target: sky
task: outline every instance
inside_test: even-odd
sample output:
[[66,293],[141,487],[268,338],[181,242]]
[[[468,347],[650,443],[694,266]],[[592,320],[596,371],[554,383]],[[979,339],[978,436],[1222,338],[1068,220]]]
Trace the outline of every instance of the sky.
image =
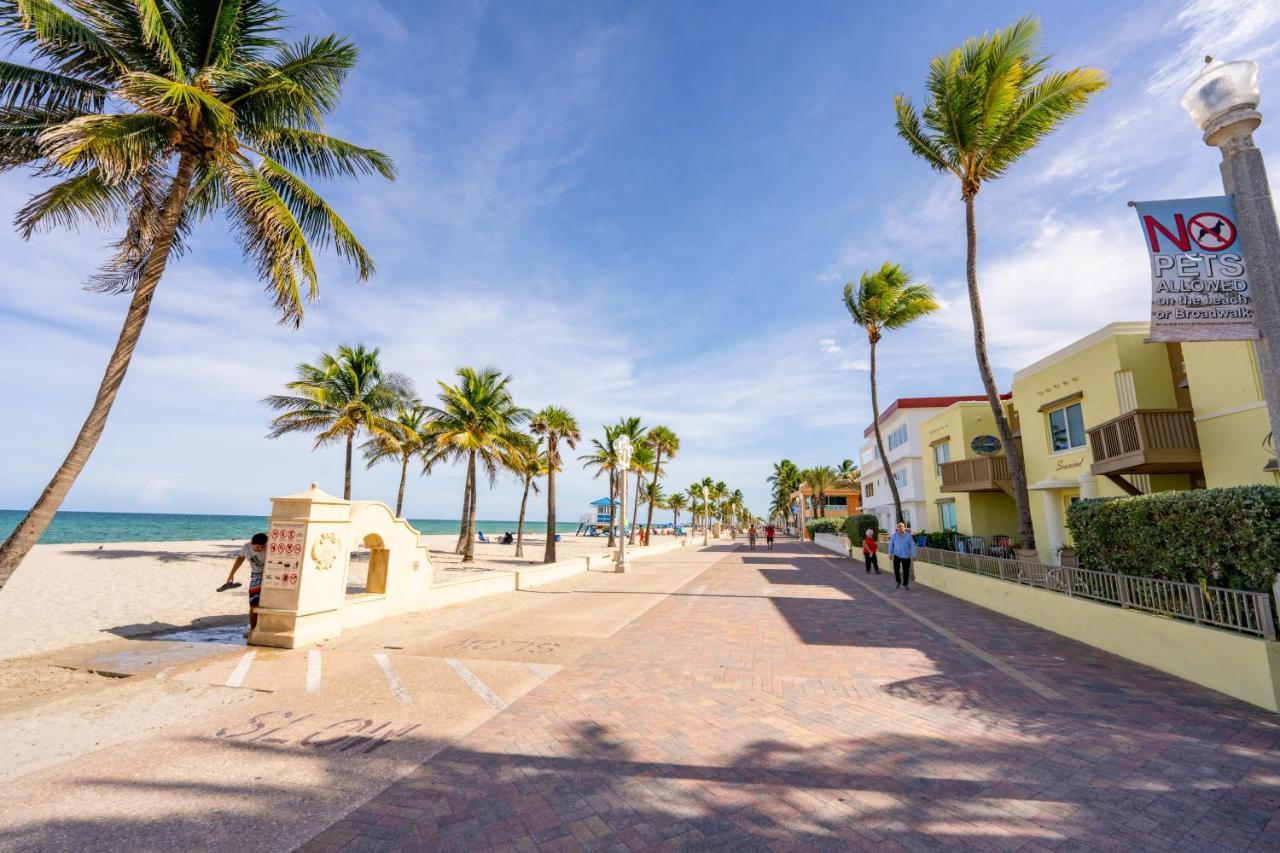
[[[708,475],[742,489],[755,512],[766,513],[770,465],[785,456],[803,467],[856,458],[870,414],[867,344],[842,307],[842,285],[889,259],[938,291],[943,310],[880,345],[880,397],[980,393],[964,289],[964,223],[957,183],[915,160],[893,130],[892,96],[900,91],[920,101],[929,59],[978,33],[1036,14],[1054,67],[1096,66],[1110,74],[1110,88],[978,197],[979,271],[992,359],[1004,389],[1014,370],[1110,322],[1147,318],[1147,264],[1130,201],[1220,194],[1217,160],[1178,101],[1206,55],[1259,61],[1265,117],[1269,90],[1280,88],[1280,3],[1266,0],[1035,3],[849,2],[429,2],[285,0],[295,36],[341,33],[358,43],[362,56],[327,132],[392,154],[400,177],[322,184],[322,190],[373,254],[379,271],[364,285],[335,258],[323,262],[321,292],[300,330],[278,325],[270,300],[217,219],[199,226],[187,256],[171,265],[101,442],[63,507],[74,510],[266,514],[269,498],[318,484],[341,493],[341,449],[314,450],[305,434],[269,440],[263,396],[280,392],[295,366],[345,342],[378,346],[386,366],[410,374],[427,401],[460,365],[495,366],[509,375],[519,405],[563,405],[576,415],[587,440],[623,415],[669,426],[682,440],[667,479],[677,489]],[[29,507],[65,454],[91,403],[128,300],[82,289],[113,236],[109,231],[52,232],[24,240],[0,227],[0,349],[6,405],[0,407],[0,508]],[[460,466],[410,478],[405,516],[456,519],[464,482]],[[572,521],[606,490],[571,454],[557,482],[559,519]],[[515,519],[521,489],[507,477],[479,496],[480,518]],[[354,498],[393,500],[399,469],[390,465],[354,473]],[[28,175],[0,175],[0,211],[10,217],[41,184]],[[1255,139],[1273,164],[1280,163],[1277,123],[1264,122]]]

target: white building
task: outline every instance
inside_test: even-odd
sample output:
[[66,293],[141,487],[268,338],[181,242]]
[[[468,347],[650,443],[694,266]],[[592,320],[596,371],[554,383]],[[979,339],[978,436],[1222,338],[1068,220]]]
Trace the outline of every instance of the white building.
[[892,475],[897,482],[905,523],[912,529],[923,530],[928,518],[924,484],[924,449],[921,441],[920,424],[957,401],[986,400],[985,395],[965,396],[899,398],[881,413],[879,421],[888,461],[888,472],[880,460],[874,434],[874,424],[864,430],[864,441],[860,450],[860,463],[863,513],[876,515],[882,528],[891,529],[896,522],[892,492],[886,479]]

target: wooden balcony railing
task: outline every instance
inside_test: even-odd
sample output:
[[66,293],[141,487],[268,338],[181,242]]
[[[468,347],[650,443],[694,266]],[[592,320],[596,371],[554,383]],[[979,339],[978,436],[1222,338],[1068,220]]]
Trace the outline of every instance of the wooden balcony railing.
[[942,483],[941,492],[990,492],[1001,491],[1011,493],[1010,477],[1006,457],[1002,454],[996,456],[980,457],[941,463]]
[[1093,474],[1162,474],[1195,473],[1203,470],[1193,411],[1177,409],[1139,409],[1112,419],[1087,430],[1089,444],[1093,460],[1091,468]]

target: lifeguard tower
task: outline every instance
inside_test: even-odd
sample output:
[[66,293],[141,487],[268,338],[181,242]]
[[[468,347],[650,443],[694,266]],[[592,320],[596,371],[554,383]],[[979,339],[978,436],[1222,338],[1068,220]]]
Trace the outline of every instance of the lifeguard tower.
[[606,497],[591,502],[592,510],[581,516],[577,534],[590,536],[607,535],[614,521],[615,507],[618,503]]

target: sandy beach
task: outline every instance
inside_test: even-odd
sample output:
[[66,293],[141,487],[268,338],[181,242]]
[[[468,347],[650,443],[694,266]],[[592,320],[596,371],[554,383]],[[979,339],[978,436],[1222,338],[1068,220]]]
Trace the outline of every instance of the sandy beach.
[[[38,545],[0,593],[0,661],[49,653],[65,647],[184,628],[227,623],[246,617],[248,569],[243,566],[237,577],[245,586],[219,594],[215,590],[224,580],[242,542],[226,540],[47,545]],[[509,571],[541,563],[546,540],[541,535],[525,538],[524,559],[514,557],[514,545],[476,544],[476,561],[465,565],[453,551],[455,534],[422,536],[429,550],[438,582],[465,573]],[[559,559],[584,556],[603,557],[608,554],[604,539],[563,535],[556,554]],[[356,551],[348,578],[352,584],[363,584],[363,562]]]

